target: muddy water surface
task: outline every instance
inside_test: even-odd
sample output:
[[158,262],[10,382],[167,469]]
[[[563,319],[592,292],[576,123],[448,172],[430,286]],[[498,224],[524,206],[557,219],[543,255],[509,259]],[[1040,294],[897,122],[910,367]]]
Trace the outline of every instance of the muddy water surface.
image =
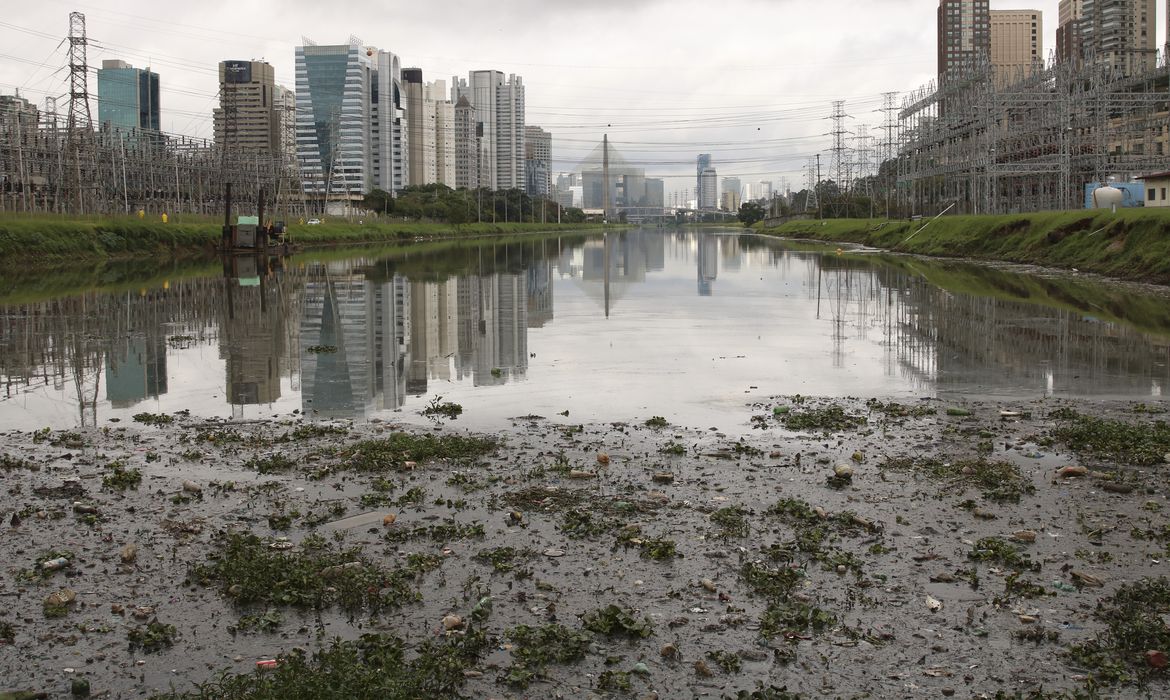
[[597,235],[319,254],[264,260],[247,257],[163,272],[153,268],[109,283],[99,276],[54,288],[55,273],[9,281],[0,297],[0,425],[24,429],[94,425],[148,411],[251,419],[298,410],[319,418],[414,416],[435,400],[459,403],[466,427],[492,429],[508,416],[568,414],[574,422],[668,415],[683,424],[746,430],[740,408],[754,396],[789,394],[878,397],[936,396],[1160,398],[1169,381],[1170,311],[1158,290],[1093,283],[1071,274],[1049,275],[792,245],[736,232],[639,230]]
[[[1170,435],[1163,401],[1170,308],[1161,290],[1101,283],[1072,275],[813,249],[733,233],[639,231],[503,243],[469,242],[260,260],[244,258],[173,269],[4,278],[0,306],[0,697],[69,698],[75,689],[108,698],[703,698],[928,697],[1001,698],[1166,697],[1165,657],[1170,651],[1170,486]],[[297,659],[372,634],[361,644],[394,650],[370,668],[338,653],[323,668]]]

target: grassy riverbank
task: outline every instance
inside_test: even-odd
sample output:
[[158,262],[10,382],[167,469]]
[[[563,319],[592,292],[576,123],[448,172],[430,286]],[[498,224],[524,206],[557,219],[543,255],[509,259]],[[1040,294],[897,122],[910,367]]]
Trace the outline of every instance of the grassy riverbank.
[[1013,215],[943,217],[912,222],[851,219],[794,221],[775,228],[756,227],[760,232],[785,237],[856,243],[902,252],[945,257],[962,257],[1080,269],[1119,278],[1169,284],[1170,280],[1170,210],[1132,209],[1114,213],[1103,211],[1042,212]]
[[[343,247],[311,247],[286,258],[282,265],[287,269],[320,263],[364,257],[370,259],[372,268],[388,270],[387,274],[404,274],[412,279],[443,281],[468,269],[472,264],[467,258],[472,255],[481,274],[523,270],[536,246],[579,245],[588,234],[577,230],[573,232],[543,234],[536,232],[477,236],[435,237],[421,242],[407,241],[347,245]],[[47,275],[44,266],[21,264],[11,266],[0,275],[0,305],[37,302],[90,292],[111,293],[155,289],[189,278],[222,275],[223,264],[218,257],[171,258],[164,260],[142,256],[116,257],[76,260],[54,259],[52,273]]]
[[[128,217],[77,219],[49,216],[0,216],[0,257],[8,261],[33,262],[41,261],[58,262],[64,259],[164,256],[181,258],[201,255],[219,244],[222,222],[206,217],[165,223]],[[453,224],[412,222],[367,222],[359,225],[340,221],[313,225],[293,225],[289,236],[294,243],[313,247],[343,244],[407,241],[423,238],[464,237],[577,230],[600,226],[595,224],[489,223]]]

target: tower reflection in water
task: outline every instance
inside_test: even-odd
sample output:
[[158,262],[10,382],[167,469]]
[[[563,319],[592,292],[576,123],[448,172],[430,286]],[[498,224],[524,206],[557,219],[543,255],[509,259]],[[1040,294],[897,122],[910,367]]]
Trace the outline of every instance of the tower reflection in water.
[[[0,420],[23,429],[72,423],[85,425],[142,411],[191,409],[209,415],[260,415],[261,407],[328,417],[361,419],[404,406],[413,397],[443,395],[454,384],[481,388],[530,381],[531,333],[588,344],[589,338],[573,338],[582,312],[620,321],[636,317],[641,347],[671,344],[669,323],[659,329],[654,319],[670,317],[687,328],[710,328],[710,304],[723,300],[719,313],[733,314],[738,300],[791,323],[782,332],[800,334],[792,343],[823,343],[823,353],[809,354],[807,376],[853,368],[859,355],[878,359],[871,370],[898,392],[1160,397],[1170,378],[1170,310],[1160,298],[1087,281],[1043,279],[959,264],[805,252],[754,237],[646,229],[515,244],[467,243],[434,254],[392,253],[387,257],[295,262],[245,257],[229,261],[219,275],[196,274],[167,283],[121,284],[117,291],[85,291],[0,304]],[[723,331],[769,339],[763,318],[719,318]],[[619,357],[631,374],[654,357]],[[565,375],[557,380],[589,384],[589,377]],[[760,372],[772,371],[775,358],[761,358]],[[620,356],[621,336],[610,339]],[[685,296],[710,299],[696,305]]]

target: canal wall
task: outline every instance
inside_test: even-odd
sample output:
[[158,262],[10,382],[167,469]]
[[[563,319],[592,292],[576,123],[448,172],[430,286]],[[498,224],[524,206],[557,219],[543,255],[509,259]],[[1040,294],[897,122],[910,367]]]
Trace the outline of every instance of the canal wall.
[[790,238],[859,244],[900,252],[943,257],[956,257],[1039,265],[1098,273],[1116,278],[1170,285],[1170,210],[1134,209],[1114,213],[1107,211],[1042,212],[1012,215],[952,216],[935,219],[901,220],[841,219],[792,221],[778,226],[757,225],[754,229],[762,233]]

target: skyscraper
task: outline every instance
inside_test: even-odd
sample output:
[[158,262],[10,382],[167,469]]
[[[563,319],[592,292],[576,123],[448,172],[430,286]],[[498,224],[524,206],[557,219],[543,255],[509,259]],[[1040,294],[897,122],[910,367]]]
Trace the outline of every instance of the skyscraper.
[[326,200],[357,200],[374,188],[395,192],[404,186],[407,167],[404,156],[402,95],[399,58],[392,53],[372,48],[364,48],[355,44],[326,46],[310,45],[296,47],[297,158],[300,162],[306,194]]
[[404,141],[407,155],[408,183],[413,186],[440,183],[456,187],[454,132],[454,106],[447,98],[446,82],[442,80],[424,84],[422,70],[417,68],[407,68],[402,71],[402,76],[406,122],[406,137]]
[[431,175],[431,181],[443,184],[453,188],[456,187],[455,143],[454,105],[448,98],[447,81],[437,80],[424,85],[424,114],[429,117],[428,127],[433,134],[433,152],[428,151],[424,160],[424,166]]
[[483,134],[482,124],[476,119],[476,111],[466,96],[459,96],[453,108],[454,120],[455,186],[455,188],[476,189],[482,186],[480,177],[481,171],[481,164],[480,160],[481,148],[480,142]]
[[1156,67],[1157,50],[1156,35],[1156,0],[1082,0],[1081,17],[1079,25],[1079,45],[1081,61],[1105,66],[1117,76],[1132,76],[1140,74]]
[[226,60],[219,63],[219,94],[220,106],[213,111],[215,142],[228,151],[278,155],[283,147],[282,128],[284,121],[283,107],[284,95],[278,94],[274,79],[274,69],[269,63],[258,61]]
[[482,127],[480,143],[481,178],[480,185],[494,189],[524,188],[524,156],[525,92],[521,77],[513,74],[506,78],[502,72],[493,70],[471,71],[467,80],[453,78],[452,99],[456,101],[465,96],[476,111],[475,119]]
[[711,210],[716,209],[718,205],[717,190],[717,172],[712,166],[703,170],[700,180],[702,184],[702,197],[698,202],[698,209]]
[[[704,195],[704,188],[703,175],[704,171],[710,168],[712,160],[710,154],[699,154],[696,161],[696,184],[695,195],[696,207],[701,209],[705,200]],[[717,195],[712,192],[712,203]]]
[[1034,70],[1043,66],[1043,16],[1041,11],[1029,9],[1016,10],[994,10],[990,11],[991,31],[991,62],[995,69],[996,83],[1001,86],[1013,84],[1030,74]]
[[414,186],[422,185],[434,181],[433,173],[428,174],[424,166],[425,152],[430,148],[433,152],[434,144],[434,133],[432,120],[426,118],[424,99],[424,87],[422,70],[418,68],[407,68],[402,70],[402,86],[404,94],[403,102],[405,111],[406,129],[405,143],[407,159],[408,184]]
[[551,155],[552,135],[538,126],[525,126],[525,148],[526,192],[530,197],[550,197],[552,190]]
[[1080,24],[1083,13],[1083,0],[1060,0],[1056,41],[1056,60],[1061,63],[1074,62],[1079,62],[1081,54],[1080,43]]
[[990,61],[991,45],[990,16],[988,0],[940,0],[937,17],[938,35],[938,78],[940,85],[950,81],[967,77]]
[[138,69],[121,60],[103,60],[102,68],[97,71],[98,83],[98,120],[103,127],[124,130],[136,129],[154,131],[161,130],[159,76],[148,69]]
[[408,183],[408,168],[405,147],[405,115],[403,107],[400,58],[394,53],[366,47],[365,54],[374,61],[374,91],[370,98],[373,126],[371,138],[374,157],[374,183],[377,188],[395,193],[403,189]]

